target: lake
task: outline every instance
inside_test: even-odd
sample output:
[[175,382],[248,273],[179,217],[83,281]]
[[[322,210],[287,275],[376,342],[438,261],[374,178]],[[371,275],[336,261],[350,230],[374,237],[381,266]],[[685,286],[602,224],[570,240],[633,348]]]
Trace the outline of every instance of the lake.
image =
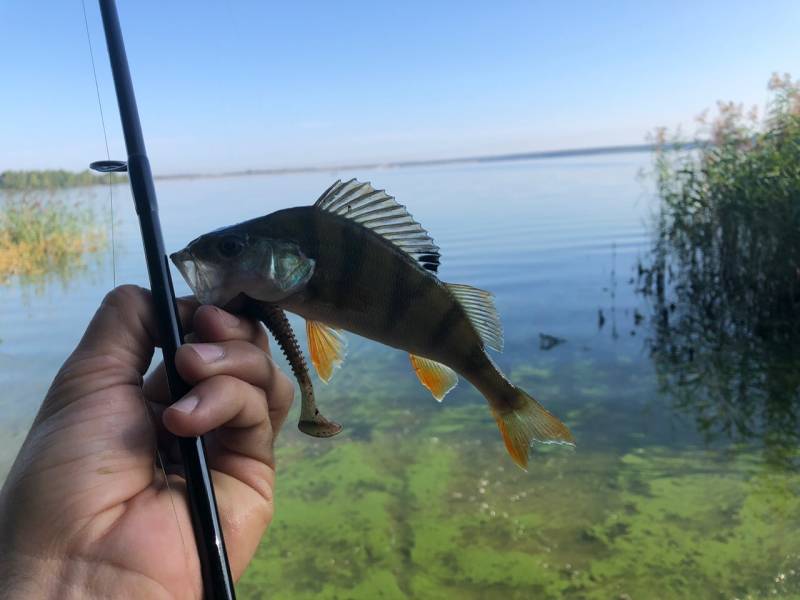
[[[645,154],[439,167],[156,182],[166,245],[171,252],[209,230],[286,207],[312,203],[335,178],[359,177],[395,195],[442,247],[441,280],[474,285],[494,292],[505,331],[505,352],[492,355],[508,377],[566,422],[578,440],[576,448],[535,446],[527,474],[512,464],[483,398],[463,380],[440,405],[417,383],[405,354],[350,335],[348,359],[329,385],[316,385],[321,412],[344,425],[344,433],[333,439],[313,439],[287,426],[279,439],[275,518],[251,566],[237,587],[240,598],[448,598],[471,599],[588,598],[800,598],[800,458],[798,451],[796,357],[780,355],[760,363],[745,386],[757,402],[744,409],[723,385],[736,363],[701,362],[690,378],[655,344],[664,334],[651,297],[640,292],[641,267],[652,247],[655,202],[651,183],[638,175],[651,161]],[[0,286],[0,387],[0,480],[5,475],[52,378],[113,282],[148,285],[136,218],[127,186],[114,186],[114,250],[88,259],[85,269],[62,278]],[[109,211],[108,188],[62,193],[92,203],[99,215]],[[691,342],[695,366],[719,340],[710,335]],[[177,294],[189,291],[174,271]],[[742,347],[735,356],[746,358],[750,349]],[[298,400],[288,420],[297,420]],[[776,405],[787,411],[774,418]],[[294,319],[299,337],[306,332]]]

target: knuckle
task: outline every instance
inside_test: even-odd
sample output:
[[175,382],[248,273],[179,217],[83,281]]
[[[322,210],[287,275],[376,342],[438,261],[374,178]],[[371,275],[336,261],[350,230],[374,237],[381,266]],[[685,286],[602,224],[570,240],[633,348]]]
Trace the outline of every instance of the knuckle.
[[236,351],[241,354],[241,359],[248,369],[256,369],[268,375],[271,370],[271,359],[267,353],[252,342],[246,341],[237,341],[231,343]]
[[207,380],[209,386],[218,392],[229,391],[233,391],[239,388],[241,388],[244,383],[242,380],[228,374],[218,374],[211,377]]
[[135,309],[148,304],[150,300],[150,292],[142,288],[132,284],[125,284],[116,287],[106,294],[103,301],[103,306],[107,306],[126,309]]

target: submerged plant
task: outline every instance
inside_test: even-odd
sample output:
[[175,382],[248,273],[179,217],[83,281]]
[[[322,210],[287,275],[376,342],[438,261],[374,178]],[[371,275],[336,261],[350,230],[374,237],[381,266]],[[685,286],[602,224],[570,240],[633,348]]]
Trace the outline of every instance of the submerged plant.
[[764,119],[735,103],[719,103],[719,115],[708,123],[703,116],[698,137],[710,140],[691,150],[674,150],[664,130],[659,131],[660,146],[655,159],[655,182],[660,204],[653,250],[639,266],[640,290],[652,299],[655,327],[650,347],[663,385],[677,395],[679,405],[694,409],[699,427],[710,434],[723,430],[735,436],[762,435],[767,442],[798,438],[800,318],[800,82],[774,75],[769,84],[771,96]]
[[24,279],[38,279],[51,274],[57,274],[63,278],[70,273],[85,266],[84,254],[97,252],[105,246],[106,240],[105,230],[90,207],[79,202],[70,202],[48,195],[21,192],[0,197],[0,284],[7,283],[14,275]]

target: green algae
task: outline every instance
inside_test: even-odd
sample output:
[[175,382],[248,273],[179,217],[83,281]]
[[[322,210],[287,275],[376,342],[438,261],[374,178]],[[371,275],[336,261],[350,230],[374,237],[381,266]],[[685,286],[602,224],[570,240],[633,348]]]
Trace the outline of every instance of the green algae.
[[[612,364],[592,373],[590,364],[551,360],[542,370],[518,362],[510,370],[516,383],[551,401],[577,435],[578,448],[536,446],[527,474],[510,462],[484,400],[468,386],[459,386],[442,405],[432,401],[409,374],[406,357],[387,350],[359,354],[359,369],[344,369],[318,396],[327,413],[346,424],[342,436],[318,441],[287,430],[279,444],[275,520],[238,588],[241,598],[344,599],[399,598],[519,599],[540,598],[598,599],[603,598],[800,598],[800,454],[780,463],[770,462],[759,446],[702,447],[690,430],[669,426],[665,432],[641,429],[642,419],[669,421],[669,411],[657,403],[640,372],[627,375]],[[612,401],[627,407],[624,411],[613,410]]]
[[770,469],[755,453],[744,453],[732,459],[718,452],[700,449],[673,451],[663,448],[640,449],[618,456],[611,453],[542,453],[526,475],[509,464],[500,464],[497,445],[477,439],[452,444],[429,433],[439,427],[435,422],[411,438],[387,434],[374,435],[371,441],[335,442],[316,457],[294,445],[281,453],[276,520],[239,588],[242,598],[617,598],[669,598],[799,597],[800,585],[800,474]]
[[[601,598],[609,590],[623,590],[632,597],[649,597],[656,584],[660,598],[726,598],[778,594],[794,597],[800,593],[800,577],[785,578],[786,573],[796,573],[800,567],[800,503],[798,474],[772,473],[748,455],[731,462],[716,462],[714,456],[701,452],[672,453],[657,449],[622,457],[618,476],[621,492],[618,499],[624,509],[610,512],[606,519],[589,530],[590,536],[605,545],[609,553],[606,559],[592,561],[581,583],[587,598]],[[776,577],[782,581],[780,588],[772,586]]]

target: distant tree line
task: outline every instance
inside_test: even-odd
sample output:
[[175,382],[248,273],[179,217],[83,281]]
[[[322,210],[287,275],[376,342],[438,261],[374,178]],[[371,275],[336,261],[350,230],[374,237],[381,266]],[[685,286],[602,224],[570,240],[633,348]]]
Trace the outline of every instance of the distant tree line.
[[[0,173],[0,190],[50,189],[87,186],[103,184],[108,184],[108,175],[96,174],[88,170],[77,172],[62,170],[23,170],[17,171],[7,170]],[[127,175],[119,174],[111,174],[113,184],[127,182]]]

